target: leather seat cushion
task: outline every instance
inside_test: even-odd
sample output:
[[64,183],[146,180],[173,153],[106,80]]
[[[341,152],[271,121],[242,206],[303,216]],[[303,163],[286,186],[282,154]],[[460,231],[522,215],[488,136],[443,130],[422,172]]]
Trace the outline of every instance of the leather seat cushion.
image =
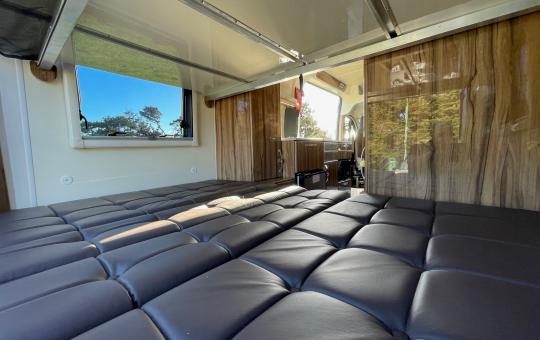
[[39,339],[45,337],[52,339],[65,339],[73,337],[117,316],[130,310],[132,306],[128,293],[117,282],[110,280],[92,282],[62,290],[0,312],[0,338],[9,339]]
[[370,224],[363,227],[348,243],[347,247],[356,247],[373,250],[395,256],[408,263],[413,266],[419,267],[423,267],[424,256],[429,239],[423,234],[411,229],[399,226],[380,224]]
[[242,329],[247,323],[255,318],[288,293],[282,280],[273,274],[259,267],[242,260],[233,260],[185,283],[167,292],[144,305],[143,309],[156,323],[167,338],[182,338],[187,336],[199,339],[219,339],[230,338]]
[[391,329],[404,330],[410,304],[413,298],[421,270],[412,267],[394,257],[369,250],[353,248],[349,248],[337,252],[319,266],[306,280],[302,288],[306,291],[316,291],[333,297],[353,305],[369,313],[385,323],[387,327]]
[[100,340],[104,339],[127,340],[139,339],[152,340],[165,340],[165,339],[157,327],[147,315],[141,309],[135,309],[119,316],[96,327],[80,335],[73,338],[75,340]]
[[417,339],[441,338],[452,339],[532,339],[538,334],[538,320],[540,301],[540,295],[537,288],[524,285],[518,285],[495,279],[453,271],[434,270],[425,272],[420,280],[411,309],[407,330],[410,338]]
[[321,340],[331,339],[340,340],[356,339],[360,340],[383,339],[395,339],[378,320],[367,313],[348,304],[325,295],[312,292],[300,292],[291,294],[285,297],[258,317],[233,338],[237,340],[257,339],[264,340],[276,339]]

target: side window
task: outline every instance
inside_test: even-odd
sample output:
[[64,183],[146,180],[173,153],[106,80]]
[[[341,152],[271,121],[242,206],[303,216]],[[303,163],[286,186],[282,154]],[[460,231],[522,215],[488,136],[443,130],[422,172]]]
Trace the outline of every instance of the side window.
[[299,122],[299,133],[298,137],[309,138],[314,138],[337,139],[339,114],[341,103],[341,98],[335,94],[321,88],[310,83],[305,83],[303,88],[304,92],[303,102]]
[[[74,53],[75,71],[79,96],[80,132],[83,139],[110,138],[155,140],[188,139],[193,138],[193,109],[192,90],[181,88],[179,71],[173,63],[168,63],[160,58],[148,55],[89,36],[76,33],[74,37]],[[88,44],[106,44],[103,54],[93,55],[86,53]]]

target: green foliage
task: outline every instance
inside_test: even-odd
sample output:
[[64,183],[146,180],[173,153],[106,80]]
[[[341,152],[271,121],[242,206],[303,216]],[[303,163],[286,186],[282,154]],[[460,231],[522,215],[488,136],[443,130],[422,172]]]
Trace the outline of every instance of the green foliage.
[[306,101],[302,106],[301,115],[299,119],[299,123],[300,137],[323,138],[328,138],[328,137],[325,131],[321,129],[317,126],[317,122],[313,116],[312,109]]
[[[81,123],[81,130],[84,136],[99,136],[122,135],[138,137],[149,137],[153,138],[166,135],[165,131],[161,125],[161,118],[162,114],[157,107],[147,106],[137,113],[128,111],[121,115],[117,116],[107,116],[98,121],[88,121],[88,130]],[[181,135],[180,118],[170,123],[175,136]]]
[[[405,161],[413,145],[422,145],[431,144],[433,137],[433,124],[445,124],[451,127],[453,137],[456,141],[459,137],[460,121],[460,90],[452,90],[446,92],[430,95],[418,96],[373,102],[368,103],[368,120],[370,164],[371,169],[388,170],[393,159],[398,165]],[[408,115],[406,120],[405,114],[408,106]]]

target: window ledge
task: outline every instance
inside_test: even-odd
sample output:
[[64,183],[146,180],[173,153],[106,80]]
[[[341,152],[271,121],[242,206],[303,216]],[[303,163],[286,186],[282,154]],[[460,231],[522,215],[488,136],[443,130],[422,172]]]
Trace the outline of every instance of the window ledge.
[[191,138],[179,139],[160,139],[152,140],[144,138],[116,137],[86,137],[78,140],[73,147],[78,149],[101,148],[134,148],[169,147],[187,147],[198,146],[197,141]]

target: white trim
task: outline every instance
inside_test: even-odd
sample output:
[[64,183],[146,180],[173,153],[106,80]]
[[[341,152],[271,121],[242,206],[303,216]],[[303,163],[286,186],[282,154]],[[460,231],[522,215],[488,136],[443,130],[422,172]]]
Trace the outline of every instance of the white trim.
[[45,69],[51,69],[61,53],[63,47],[70,36],[79,18],[83,12],[89,0],[61,0],[59,6],[47,33],[44,45],[42,47],[38,60],[38,66]]
[[2,81],[0,85],[0,133],[2,156],[10,205],[12,209],[16,209],[37,206],[37,201],[29,123],[27,108],[23,64],[20,60],[8,59],[0,56],[0,73]]
[[160,147],[195,147],[199,146],[198,139],[198,125],[197,121],[198,111],[198,94],[192,91],[192,105],[193,137],[173,139],[169,138],[160,138],[153,140],[141,138],[125,137],[97,137],[85,138],[81,135],[79,115],[79,104],[77,84],[71,38],[67,42],[62,54],[61,73],[63,82],[64,96],[67,115],[67,126],[70,146],[77,149],[100,148],[137,148]]

